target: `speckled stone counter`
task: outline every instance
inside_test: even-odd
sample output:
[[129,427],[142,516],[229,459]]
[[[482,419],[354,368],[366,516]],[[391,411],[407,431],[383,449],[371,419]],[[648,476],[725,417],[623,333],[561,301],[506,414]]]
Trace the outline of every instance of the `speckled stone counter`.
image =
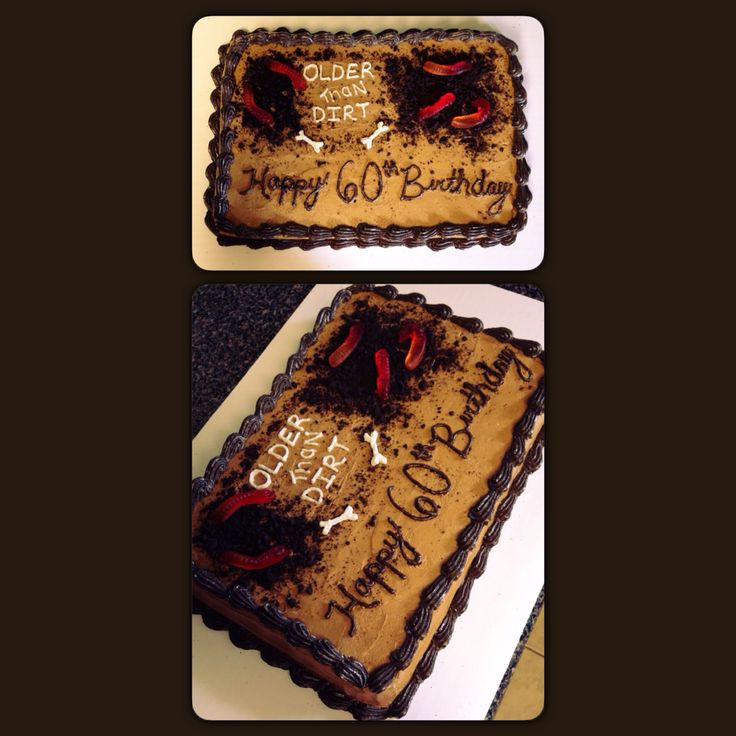
[[[191,434],[193,438],[257,359],[312,288],[312,284],[204,284],[194,294],[192,300],[192,401]],[[488,719],[492,718],[509,682],[530,632],[544,601],[544,590],[542,590],[529,618],[503,680],[496,694],[489,693]],[[544,302],[544,295],[538,287],[530,284],[495,284],[501,287]]]
[[192,301],[192,409],[191,432],[193,438],[267,346],[312,288],[312,284],[204,284],[194,293]]

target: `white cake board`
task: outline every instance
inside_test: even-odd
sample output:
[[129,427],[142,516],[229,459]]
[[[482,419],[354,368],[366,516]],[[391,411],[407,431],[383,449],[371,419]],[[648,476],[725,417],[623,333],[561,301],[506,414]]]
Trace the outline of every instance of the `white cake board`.
[[[486,572],[474,584],[468,608],[457,620],[451,642],[437,656],[434,672],[419,688],[404,720],[477,720],[485,717],[544,583],[544,468],[540,468],[529,480],[501,534],[500,541],[489,554]],[[231,644],[226,633],[209,630],[195,615],[192,633],[192,700],[194,711],[204,720],[351,720],[351,715],[325,707],[313,690],[299,687],[292,682],[287,672],[265,664],[257,652],[241,650]],[[210,458],[218,456],[226,436],[239,428],[242,419],[253,411],[258,396],[269,392],[274,375],[283,371],[288,357],[296,351],[300,337],[313,328],[316,315],[344,285],[317,285],[194,439],[192,451],[192,477],[202,475]],[[506,326],[517,336],[544,344],[544,303],[489,285],[447,285],[395,284],[402,292],[422,292],[430,303],[447,303],[457,315],[481,318],[485,326]]]
[[[192,251],[195,264],[206,270],[443,270],[529,270],[537,267],[544,257],[544,29],[537,19],[526,16],[362,16],[210,16],[200,19],[194,27],[192,41]],[[219,63],[218,48],[229,41],[235,29],[254,30],[260,27],[354,32],[360,30],[380,31],[390,29],[401,31],[417,28],[462,28],[497,31],[517,42],[528,101],[524,111],[528,124],[525,134],[528,145],[526,160],[532,171],[528,182],[533,197],[528,209],[528,223],[511,246],[476,247],[465,250],[450,248],[435,253],[427,247],[349,248],[337,250],[327,247],[306,251],[296,248],[278,251],[270,247],[255,250],[242,246],[219,247],[215,236],[204,224],[206,209],[202,196],[207,186],[205,170],[210,161],[208,145],[213,135],[207,122],[213,111],[210,98],[214,86],[210,71]]]

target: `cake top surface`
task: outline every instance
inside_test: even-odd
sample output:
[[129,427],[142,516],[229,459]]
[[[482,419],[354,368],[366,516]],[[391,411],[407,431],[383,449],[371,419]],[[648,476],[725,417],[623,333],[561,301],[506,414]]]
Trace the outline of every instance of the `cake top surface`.
[[518,226],[528,200],[522,138],[524,93],[514,44],[496,33],[428,31],[403,34],[374,34],[239,33],[221,52],[222,63],[214,72],[219,84],[213,99],[217,109],[211,120],[215,136],[213,207],[232,232],[296,224],[334,229],[365,227],[424,228],[442,225]]
[[[427,602],[428,590],[440,581],[460,577],[470,561],[467,551],[479,535],[495,501],[507,490],[511,474],[529,449],[539,425],[543,394],[544,365],[537,345],[514,340],[505,330],[486,330],[475,320],[450,321],[443,308],[428,310],[417,295],[407,301],[386,298],[377,293],[343,291],[331,309],[320,313],[315,333],[303,337],[300,352],[289,361],[289,374],[276,378],[274,399],[258,403],[263,415],[246,420],[240,441],[232,442],[207,482],[195,483],[193,522],[195,565],[225,589],[244,591],[250,605],[266,606],[304,624],[311,635],[339,643],[339,652],[370,671],[384,664],[407,640],[407,623]],[[271,554],[275,562],[251,571],[238,568],[238,554],[252,560]],[[248,493],[253,503],[238,504]],[[443,581],[434,595],[442,598]],[[488,498],[495,481],[496,496]],[[282,547],[286,556],[272,553]]]

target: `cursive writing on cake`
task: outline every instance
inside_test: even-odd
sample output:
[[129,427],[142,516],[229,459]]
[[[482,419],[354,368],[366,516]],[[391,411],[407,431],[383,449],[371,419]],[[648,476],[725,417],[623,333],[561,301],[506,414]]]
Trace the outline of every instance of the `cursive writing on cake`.
[[[533,373],[508,347],[504,347],[489,366],[485,361],[476,362],[476,367],[480,373],[475,383],[464,381],[459,391],[466,404],[459,416],[461,426],[452,427],[448,421],[434,424],[430,429],[430,436],[423,458],[429,461],[438,442],[466,460],[472,450],[473,436],[470,428],[476,416],[488,405],[492,395],[498,392],[512,366],[523,383],[529,383]],[[380,599],[373,597],[373,586],[378,585],[391,594],[395,594],[395,579],[404,580],[406,575],[392,563],[397,551],[410,566],[421,564],[422,557],[408,541],[400,526],[393,519],[387,518],[391,527],[386,534],[389,538],[371,561],[362,568],[363,576],[357,577],[350,590],[342,583],[337,585],[341,600],[330,599],[324,616],[329,619],[335,609],[349,620],[348,636],[354,636],[357,630],[354,614],[354,608],[374,608],[380,604]],[[439,515],[440,506],[433,497],[444,496],[452,491],[453,485],[447,473],[435,465],[422,461],[405,463],[401,469],[408,483],[403,489],[390,484],[386,490],[389,501],[404,517],[416,522],[430,521]],[[408,489],[422,492],[406,501],[402,498]],[[386,570],[396,577],[387,580]]]
[[466,400],[466,405],[458,418],[462,426],[452,428],[449,421],[437,423],[431,427],[431,447],[437,442],[445,445],[454,452],[466,459],[472,448],[473,437],[470,426],[475,418],[490,399],[490,394],[496,393],[504,381],[509,368],[514,365],[518,376],[526,383],[532,379],[532,372],[508,347],[504,347],[490,366],[483,361],[476,363],[476,368],[480,369],[482,379],[474,383],[467,381],[463,382],[460,392]]
[[[390,527],[385,533],[386,538],[374,558],[361,569],[365,577],[359,576],[352,584],[352,588],[359,598],[341,582],[337,587],[342,600],[329,599],[325,618],[330,618],[335,609],[349,620],[348,636],[354,636],[357,631],[353,610],[355,606],[362,608],[374,608],[381,603],[380,599],[364,600],[370,598],[373,586],[378,585],[392,595],[396,592],[387,578],[386,570],[400,580],[406,580],[406,575],[397,567],[398,555],[408,566],[416,566],[421,564],[423,560],[421,553],[408,541],[400,525],[388,516],[387,521]],[[393,577],[390,581],[395,584]]]
[[[439,192],[453,196],[483,198],[488,202],[483,205],[489,216],[498,215],[512,192],[513,182],[493,180],[486,168],[474,173],[468,173],[462,168],[453,167],[445,176],[426,175],[422,168],[415,164],[399,167],[394,160],[384,162],[382,166],[371,160],[361,166],[351,158],[340,165],[333,180],[337,196],[347,204],[361,201],[371,203],[388,196],[404,201],[417,200],[428,192]],[[261,170],[254,168],[243,169],[246,184],[237,191],[243,196],[255,193],[276,204],[295,208],[300,205],[309,212],[317,205],[320,193],[330,184],[330,172],[308,178],[292,174],[273,173],[267,165]]]
[[259,192],[265,200],[274,200],[280,205],[287,203],[292,207],[296,207],[299,201],[307,212],[312,210],[316,204],[321,190],[326,186],[329,180],[329,172],[323,176],[311,177],[307,179],[294,176],[273,174],[269,176],[269,167],[265,166],[260,174],[255,168],[244,169],[243,173],[249,177],[245,187],[238,190],[240,195],[244,196],[253,190]]
[[426,177],[421,167],[416,164],[411,164],[400,169],[403,174],[402,187],[400,197],[402,201],[411,200],[421,197],[425,192],[437,190],[451,194],[461,194],[467,197],[490,197],[491,201],[486,210],[487,214],[492,215],[499,214],[507,197],[511,194],[512,182],[495,181],[488,177],[488,172],[483,168],[472,180],[466,176],[464,168],[453,168],[450,175],[442,178]]

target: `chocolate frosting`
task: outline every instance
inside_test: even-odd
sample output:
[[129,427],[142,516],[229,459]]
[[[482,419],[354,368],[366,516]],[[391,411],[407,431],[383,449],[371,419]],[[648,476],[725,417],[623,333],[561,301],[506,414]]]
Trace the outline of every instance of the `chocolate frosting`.
[[[347,33],[310,32],[303,29],[292,32],[283,27],[272,32],[262,28],[252,32],[235,31],[230,43],[219,48],[220,63],[211,71],[216,87],[210,98],[215,110],[208,120],[213,136],[208,147],[212,163],[205,169],[209,185],[204,195],[207,211],[205,222],[216,235],[220,245],[246,245],[252,248],[272,247],[278,250],[296,247],[306,250],[328,245],[333,248],[404,245],[408,247],[427,246],[434,251],[450,247],[462,249],[475,246],[511,245],[526,222],[531,193],[528,187],[529,167],[524,157],[527,147],[523,132],[527,125],[523,110],[526,103],[526,92],[522,83],[522,70],[516,54],[518,47],[514,42],[498,33],[489,31],[429,29],[424,31],[413,29],[400,33],[390,29],[376,34],[366,31]],[[511,121],[514,131],[512,153],[517,159],[515,179],[518,185],[514,201],[515,215],[507,224],[454,224],[449,222],[427,227],[383,227],[362,223],[355,227],[341,226],[331,228],[290,222],[283,224],[264,224],[254,227],[229,222],[227,194],[231,184],[230,169],[235,159],[233,152],[235,134],[231,125],[238,111],[231,101],[236,86],[234,72],[242,55],[250,44],[275,44],[286,47],[316,44],[345,46],[386,44],[395,46],[401,43],[416,44],[426,40],[449,40],[468,41],[484,39],[501,44],[507,52],[514,93],[514,103]]]
[[[330,666],[341,679],[358,687],[368,687],[375,692],[383,691],[401,670],[409,666],[421,640],[429,629],[434,611],[446,595],[453,581],[459,577],[470,553],[503,492],[508,492],[497,508],[495,518],[484,535],[481,548],[469,568],[466,578],[454,596],[449,610],[409,683],[387,709],[358,703],[257,640],[236,627],[231,627],[231,637],[238,646],[259,649],[278,666],[290,669],[295,682],[314,687],[328,706],[348,710],[358,719],[379,719],[403,716],[417,687],[431,672],[437,652],[447,643],[457,616],[464,611],[473,581],[484,571],[488,552],[497,541],[502,527],[526,482],[528,475],[540,466],[544,441],[542,429],[525,457],[525,442],[530,439],[536,418],[544,412],[544,378],[530,398],[525,412],[513,429],[513,440],[498,470],[488,481],[488,492],[468,510],[468,523],[459,534],[457,550],[442,564],[442,573],[421,593],[422,602],[406,623],[404,642],[389,655],[389,661],[369,673],[362,663],[343,654],[327,639],[312,635],[302,621],[291,618],[270,602],[260,606],[245,587],[236,583],[229,587],[210,572],[192,563],[193,580],[235,607],[251,611],[265,624],[282,633],[292,645],[308,649],[317,661]],[[209,494],[231,458],[259,428],[283,391],[290,386],[293,373],[303,365],[305,352],[328,322],[332,320],[338,307],[358,292],[371,291],[389,300],[405,301],[420,306],[432,314],[449,320],[473,333],[484,332],[515,347],[528,356],[544,359],[544,352],[538,342],[516,339],[508,328],[485,328],[479,319],[454,316],[449,306],[426,304],[425,296],[415,293],[401,295],[394,286],[355,285],[337,292],[330,306],[320,309],[313,330],[301,337],[298,351],[287,360],[286,372],[274,377],[271,393],[257,399],[255,413],[243,419],[239,432],[227,436],[220,455],[210,460],[204,474],[192,481],[191,500],[192,506]],[[513,469],[520,467],[512,482]]]

